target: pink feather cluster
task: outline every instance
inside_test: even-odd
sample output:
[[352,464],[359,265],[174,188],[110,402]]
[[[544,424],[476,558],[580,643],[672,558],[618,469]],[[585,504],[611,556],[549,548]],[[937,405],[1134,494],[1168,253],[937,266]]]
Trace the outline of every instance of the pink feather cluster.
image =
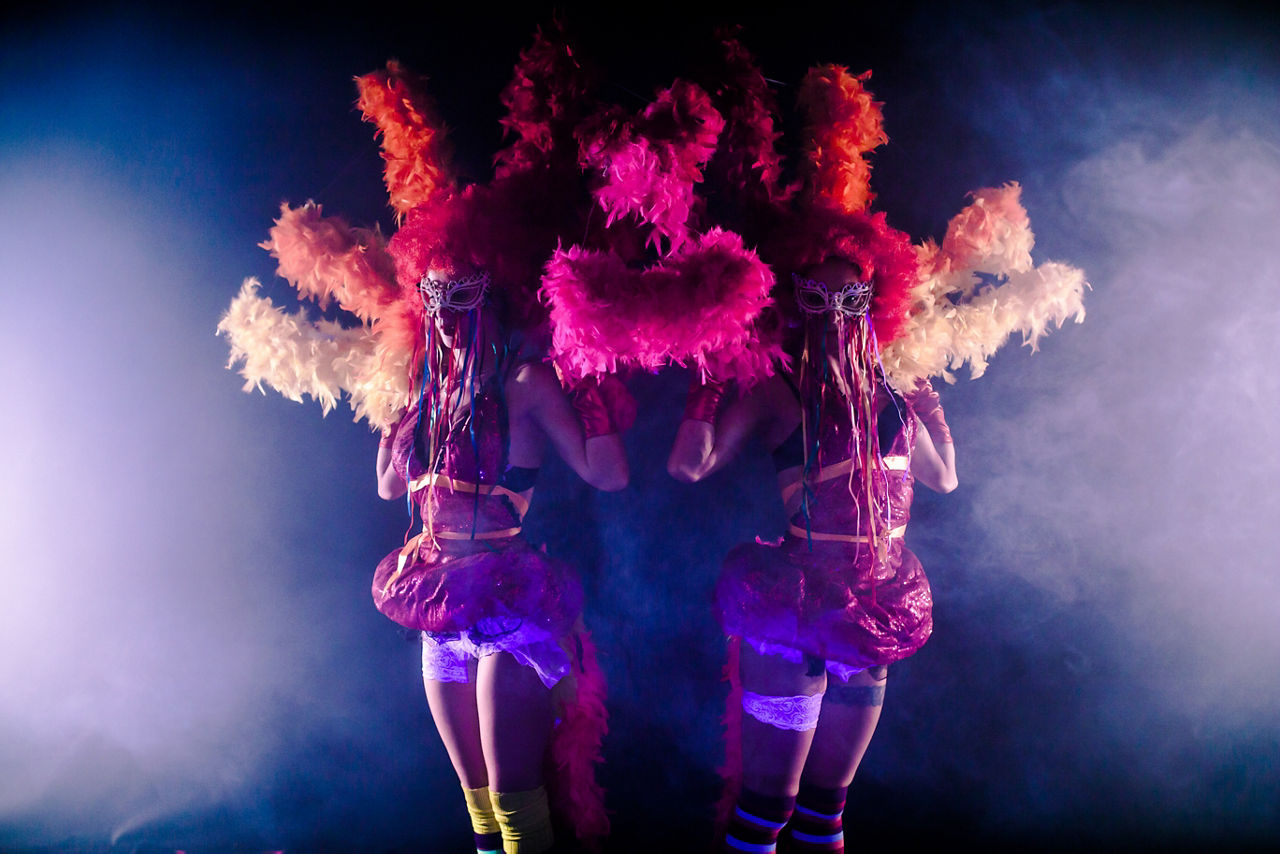
[[875,196],[870,190],[870,165],[862,155],[889,141],[883,129],[882,103],[875,101],[863,84],[871,75],[870,70],[854,77],[842,66],[828,65],[812,68],[803,80],[797,98],[808,119],[806,154],[808,188],[814,198],[832,204],[846,212],[865,211]]
[[[913,309],[912,290],[919,281],[919,263],[916,251],[909,236],[889,225],[883,212],[874,214],[842,212],[827,206],[807,207],[781,231],[778,242],[773,245],[775,263],[789,270],[800,271],[834,257],[846,260],[861,270],[863,275],[873,281],[873,296],[869,315],[877,338],[882,347],[898,335]],[[779,305],[794,306],[794,299],[781,299]]]
[[949,222],[940,255],[948,270],[971,270],[1011,272],[1029,270],[1033,265],[1031,250],[1035,242],[1027,213],[1020,201],[1021,186],[1014,181],[997,188],[984,188],[970,193],[971,202]]
[[612,372],[623,366],[654,370],[670,363],[692,366],[719,379],[735,378],[748,386],[770,374],[779,350],[753,347],[751,326],[767,303],[775,279],[768,266],[733,233],[714,228],[643,271],[629,268],[617,253],[587,250],[576,247],[554,253],[543,279],[543,293],[551,305],[552,353],[562,373],[571,380]]
[[453,185],[444,165],[448,160],[443,124],[435,114],[434,106],[426,95],[426,78],[407,71],[394,61],[389,61],[385,70],[356,77],[359,94],[357,105],[366,120],[375,124],[381,137],[382,155],[385,162],[385,180],[391,206],[402,217],[419,206],[437,201],[438,194],[450,194]]
[[666,238],[669,253],[678,249],[689,237],[688,223],[695,206],[695,185],[702,180],[702,169],[714,152],[724,121],[703,89],[687,81],[677,81],[636,117],[627,117],[618,109],[606,111],[579,131],[580,161],[586,170],[604,175],[603,183],[594,190],[596,200],[607,213],[607,225],[628,214],[653,227],[649,242],[661,249],[661,238]]
[[394,265],[386,250],[385,240],[377,230],[351,228],[341,217],[324,217],[320,205],[309,202],[296,208],[282,203],[281,213],[270,230],[268,240],[259,244],[278,260],[277,272],[297,289],[301,296],[315,299],[322,308],[328,305],[330,298],[336,299],[340,306],[367,323],[378,317],[397,296]]
[[500,180],[510,173],[544,167],[550,159],[560,151],[569,149],[567,137],[571,134],[589,89],[588,77],[575,57],[562,29],[557,26],[554,38],[549,38],[540,30],[536,33],[534,43],[520,55],[511,80],[501,94],[501,102],[508,112],[500,122],[513,143],[495,156],[496,179]]
[[783,201],[790,191],[781,185],[782,159],[776,147],[781,134],[775,127],[776,104],[771,89],[752,56],[736,37],[729,35],[721,39],[724,54],[720,78],[711,88],[714,103],[726,121],[717,152],[708,171],[715,171],[714,184],[732,189],[734,193],[767,202]]

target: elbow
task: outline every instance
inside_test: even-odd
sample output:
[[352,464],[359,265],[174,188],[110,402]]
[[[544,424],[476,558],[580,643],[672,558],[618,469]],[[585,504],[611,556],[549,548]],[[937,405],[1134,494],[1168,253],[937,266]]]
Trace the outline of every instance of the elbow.
[[700,482],[708,476],[716,467],[711,456],[697,454],[679,453],[678,451],[672,453],[668,459],[666,468],[669,475],[679,482],[691,484]]
[[702,479],[702,472],[694,468],[673,460],[668,460],[667,471],[670,476],[679,482],[692,484],[696,483]]
[[392,479],[380,479],[378,483],[378,493],[379,497],[385,500],[394,500],[404,496],[407,491],[406,485],[397,478]]
[[617,492],[626,488],[629,484],[629,470],[613,470],[612,471],[596,473],[589,481],[590,485],[603,492]]
[[958,478],[954,472],[946,472],[939,480],[937,490],[939,493],[946,494],[953,492],[958,486]]

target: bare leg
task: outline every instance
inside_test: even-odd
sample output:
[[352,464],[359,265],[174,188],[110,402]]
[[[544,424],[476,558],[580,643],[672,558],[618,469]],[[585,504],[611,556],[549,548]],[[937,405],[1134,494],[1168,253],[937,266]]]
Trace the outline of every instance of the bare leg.
[[488,776],[482,744],[475,678],[470,683],[444,682],[428,679],[424,680],[426,694],[435,724],[463,787],[469,789],[488,786]]
[[477,680],[477,703],[479,715],[479,732],[491,791],[507,793],[521,792],[537,788],[543,783],[542,765],[553,721],[551,691],[544,686],[534,669],[521,664],[508,653],[497,653],[479,660]]
[[803,781],[807,784],[826,789],[849,787],[873,736],[881,712],[887,675],[887,668],[876,667],[851,676],[847,684],[831,679],[823,702],[821,715],[803,771]]
[[[798,791],[802,771],[815,736],[815,730],[800,732],[776,728],[744,714],[742,728],[743,788],[772,797],[794,797]],[[826,688],[826,675],[809,676],[806,663],[792,663],[779,656],[758,654],[747,644],[743,642],[740,660],[742,683],[745,690],[768,696],[781,697],[819,694]],[[823,716],[827,713],[824,703]]]

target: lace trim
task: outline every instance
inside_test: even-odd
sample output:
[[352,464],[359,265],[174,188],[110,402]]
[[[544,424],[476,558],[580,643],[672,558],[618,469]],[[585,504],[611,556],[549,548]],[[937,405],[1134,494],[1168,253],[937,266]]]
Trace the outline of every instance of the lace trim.
[[762,723],[780,729],[803,732],[815,729],[819,718],[823,698],[824,694],[804,695],[783,697],[762,695],[743,690],[742,705],[744,712]]

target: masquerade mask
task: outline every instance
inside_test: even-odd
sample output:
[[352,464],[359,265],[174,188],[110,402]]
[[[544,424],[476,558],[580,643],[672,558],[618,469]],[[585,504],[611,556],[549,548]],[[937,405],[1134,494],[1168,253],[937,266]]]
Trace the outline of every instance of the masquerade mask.
[[846,282],[838,291],[832,292],[825,283],[819,280],[806,278],[793,274],[797,302],[801,310],[810,314],[833,312],[850,318],[864,316],[870,307],[872,292],[871,280]]
[[428,314],[435,316],[443,311],[466,312],[483,304],[490,282],[490,274],[486,271],[481,271],[472,276],[453,280],[433,280],[424,275],[418,286],[424,306]]

